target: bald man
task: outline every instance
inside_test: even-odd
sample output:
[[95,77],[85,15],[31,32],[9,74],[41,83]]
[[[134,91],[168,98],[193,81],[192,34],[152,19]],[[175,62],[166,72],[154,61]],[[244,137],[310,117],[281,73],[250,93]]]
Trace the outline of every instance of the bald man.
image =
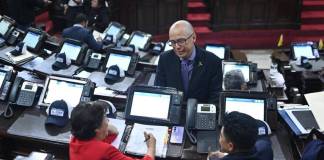
[[160,57],[157,69],[157,73],[155,81],[155,85],[158,86],[173,87],[184,92],[184,98],[185,102],[189,98],[196,98],[201,103],[209,103],[218,104],[219,94],[222,88],[222,68],[221,61],[218,57],[211,53],[195,46],[196,39],[196,35],[192,26],[188,21],[181,20],[174,23],[170,28],[168,45],[172,46],[173,50],[168,51],[161,54]]

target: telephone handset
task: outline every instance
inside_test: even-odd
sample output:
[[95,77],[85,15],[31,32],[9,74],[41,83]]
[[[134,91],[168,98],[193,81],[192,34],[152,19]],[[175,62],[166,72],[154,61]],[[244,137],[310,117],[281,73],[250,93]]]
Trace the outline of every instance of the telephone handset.
[[19,31],[18,29],[14,29],[11,33],[12,34],[8,37],[7,42],[7,44],[12,45],[16,45],[16,44],[19,40],[20,38],[21,40],[22,34],[23,31]]
[[91,101],[91,99],[93,96],[94,90],[96,86],[97,85],[93,82],[89,81],[84,85],[82,92],[80,100],[82,102],[87,102]]
[[16,71],[10,66],[6,66],[0,69],[0,79],[2,79],[0,83],[0,100],[5,101],[7,98],[10,91],[10,88],[14,80],[16,75]]
[[139,60],[139,58],[138,54],[133,54],[131,58],[131,60],[127,71],[125,72],[129,75],[134,75],[135,74],[136,66]]
[[29,106],[27,107],[33,106],[34,103],[38,93],[41,93],[37,84],[32,82],[24,81],[24,79],[20,77],[16,77],[15,81],[12,87],[9,98],[9,102],[21,106]]
[[85,58],[84,64],[86,69],[94,70],[98,70],[100,66],[102,58],[103,57],[102,54],[98,53],[95,53],[91,51],[93,50],[89,49]]
[[250,82],[249,80],[248,84],[257,84],[258,77],[257,68],[257,64],[255,63],[249,63],[250,71],[251,72],[250,75]]

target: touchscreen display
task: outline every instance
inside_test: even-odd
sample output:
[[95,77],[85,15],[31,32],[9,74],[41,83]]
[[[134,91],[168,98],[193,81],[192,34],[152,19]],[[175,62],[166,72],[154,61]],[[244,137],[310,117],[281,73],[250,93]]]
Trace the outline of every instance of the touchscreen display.
[[81,50],[81,46],[78,45],[65,42],[63,45],[61,50],[60,53],[65,53],[70,59],[75,61],[76,59],[77,61],[77,58]]
[[134,34],[134,35],[131,40],[129,44],[132,45],[133,45],[138,48],[143,49],[144,49],[149,37],[145,36],[137,35],[139,34]]
[[131,110],[129,115],[145,117],[149,117],[159,119],[163,119],[167,120],[170,107],[171,95],[155,93],[141,92],[134,92]]
[[3,19],[0,21],[0,35],[4,36],[8,30],[10,25],[10,22],[7,21]]
[[250,68],[248,64],[224,64],[223,73],[223,78],[224,78],[226,73],[232,70],[241,70],[241,71],[243,74],[245,81],[245,82],[249,82]]
[[108,68],[113,65],[118,65],[122,70],[127,71],[129,67],[129,65],[131,61],[131,56],[120,54],[110,53],[109,58],[107,63],[106,68]]
[[228,112],[236,111],[247,114],[256,119],[260,120],[264,120],[265,114],[265,100],[261,99],[240,98],[238,98],[226,97],[225,102],[225,113],[230,113]]
[[221,46],[217,46],[207,45],[206,48],[206,50],[213,53],[218,57],[221,59],[224,59],[225,55],[225,48]]
[[297,46],[293,46],[295,57],[297,59],[298,59],[302,56],[306,57],[310,59],[314,59],[316,57],[313,55],[313,51],[311,46],[309,45],[295,45]]
[[50,79],[50,80],[46,89],[45,95],[43,101],[45,103],[49,104],[57,100],[63,100],[71,106],[74,107],[79,103],[81,96],[83,90],[84,84],[82,84],[74,82],[63,81],[63,80]]
[[28,47],[34,48],[36,47],[39,41],[40,37],[40,35],[36,33],[32,32],[28,32],[23,41],[25,45],[30,46]]

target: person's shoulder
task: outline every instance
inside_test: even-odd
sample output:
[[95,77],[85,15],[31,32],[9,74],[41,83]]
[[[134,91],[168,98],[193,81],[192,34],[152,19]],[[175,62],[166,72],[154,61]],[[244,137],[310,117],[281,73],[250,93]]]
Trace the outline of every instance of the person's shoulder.
[[196,51],[200,53],[202,57],[204,57],[205,60],[211,62],[217,63],[221,63],[221,59],[214,54],[208,51],[207,51],[204,49],[197,47],[196,46]]
[[169,51],[162,52],[160,56],[160,59],[168,59],[174,57],[175,55],[173,51],[174,50],[167,50]]

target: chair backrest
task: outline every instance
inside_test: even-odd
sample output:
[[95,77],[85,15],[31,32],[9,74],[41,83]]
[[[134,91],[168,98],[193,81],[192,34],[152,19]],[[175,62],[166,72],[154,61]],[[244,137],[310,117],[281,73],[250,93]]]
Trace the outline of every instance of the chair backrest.
[[304,149],[304,152],[303,152],[301,160],[323,160],[324,158],[324,141],[322,140],[314,140],[310,142],[309,142]]

